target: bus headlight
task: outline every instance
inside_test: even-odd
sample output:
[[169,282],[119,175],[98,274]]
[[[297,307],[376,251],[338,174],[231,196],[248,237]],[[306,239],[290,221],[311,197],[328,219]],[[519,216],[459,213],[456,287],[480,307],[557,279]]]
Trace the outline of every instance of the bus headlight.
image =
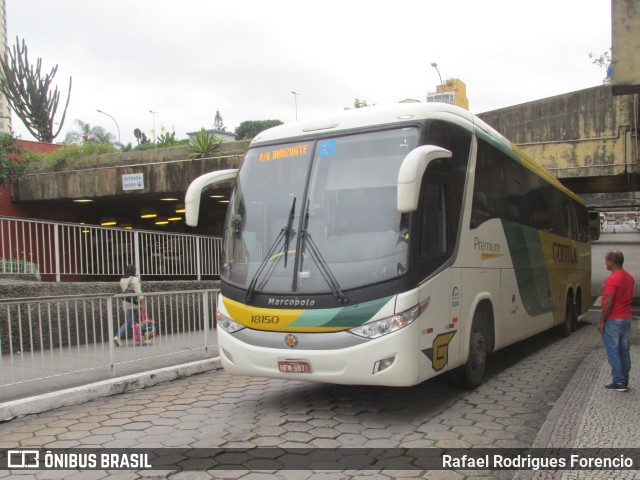
[[367,323],[363,325],[353,328],[347,331],[356,335],[370,339],[375,339],[403,328],[412,323],[419,315],[419,307],[417,304],[415,307],[395,315],[373,322]]
[[234,321],[233,320],[217,311],[216,316],[217,325],[221,328],[228,333],[234,333],[246,327]]

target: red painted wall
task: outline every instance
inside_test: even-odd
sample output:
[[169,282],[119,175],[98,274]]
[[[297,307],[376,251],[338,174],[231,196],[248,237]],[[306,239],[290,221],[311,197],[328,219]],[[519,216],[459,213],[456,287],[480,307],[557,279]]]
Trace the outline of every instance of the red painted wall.
[[63,147],[64,145],[45,143],[34,141],[23,140],[19,140],[15,143],[20,147],[28,151],[37,152],[50,153],[55,151]]
[[[50,202],[35,202],[28,204],[14,204],[11,200],[11,191],[9,186],[0,187],[0,216],[9,216],[25,218],[67,221],[74,221],[73,215],[71,216],[60,207]],[[24,140],[18,140],[15,144],[22,149],[34,152],[51,153],[63,147],[63,145]]]

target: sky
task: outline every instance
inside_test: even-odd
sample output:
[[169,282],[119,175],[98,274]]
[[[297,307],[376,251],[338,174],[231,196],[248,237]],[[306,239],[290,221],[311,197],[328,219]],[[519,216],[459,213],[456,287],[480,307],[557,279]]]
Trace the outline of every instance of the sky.
[[[62,142],[67,132],[78,130],[77,120],[105,128],[123,143],[137,144],[132,131],[137,127],[153,139],[151,130],[175,132],[178,140],[189,132],[213,127],[216,111],[220,112],[227,131],[233,132],[242,121],[276,119],[286,123],[332,113],[352,106],[356,98],[371,104],[393,103],[409,98],[424,100],[442,80],[455,77],[466,83],[471,112],[479,113],[601,85],[606,71],[593,64],[588,54],[608,51],[611,45],[611,0],[459,0],[453,1],[411,0],[376,2],[369,0],[228,0],[7,0],[8,46],[13,47],[17,37],[26,41],[30,63],[41,57],[43,74],[59,65],[51,87],[58,87],[61,99],[55,122],[60,122],[71,76],[71,97],[62,130],[54,141]],[[13,130],[24,140],[34,140],[20,120],[13,114]]]

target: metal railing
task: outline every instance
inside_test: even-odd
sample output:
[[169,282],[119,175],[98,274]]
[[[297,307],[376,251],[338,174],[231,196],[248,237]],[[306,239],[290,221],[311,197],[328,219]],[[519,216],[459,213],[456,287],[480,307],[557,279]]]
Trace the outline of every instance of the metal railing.
[[[198,358],[206,358],[216,351],[215,314],[216,290],[194,290],[176,292],[144,293],[146,315],[154,320],[156,336],[143,343],[135,342],[133,329],[127,330],[118,348],[112,338],[125,320],[123,301],[126,295],[101,294],[90,296],[65,296],[0,300],[0,402],[6,396],[4,387],[23,384],[31,386],[40,381],[82,372],[101,371],[90,378],[110,377],[128,373],[127,365],[147,361],[153,370],[157,365],[183,363]],[[140,310],[135,310],[134,323],[138,323]]]
[[222,241],[219,237],[114,228],[0,216],[0,273],[34,274],[57,281],[80,276],[122,275],[125,265],[135,264],[140,275],[144,277],[159,277],[164,276],[197,278],[218,276]]

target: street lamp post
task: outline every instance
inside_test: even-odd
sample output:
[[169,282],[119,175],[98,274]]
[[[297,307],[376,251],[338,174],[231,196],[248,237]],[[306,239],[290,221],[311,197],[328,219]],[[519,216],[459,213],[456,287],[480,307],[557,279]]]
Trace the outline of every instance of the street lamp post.
[[298,120],[298,116],[297,101],[297,97],[299,94],[294,91],[290,92],[294,95],[295,109],[295,115],[296,121]]
[[149,114],[150,112],[153,116],[153,132],[154,144],[156,141],[156,130],[155,115],[160,112],[154,112],[156,111],[149,110]]
[[109,117],[113,120],[116,125],[118,133],[118,143],[122,145],[121,143],[121,139],[119,126],[117,122],[114,117],[103,111],[99,109],[96,111],[99,113],[101,113]]
[[441,101],[443,101],[444,97],[444,86],[441,75],[438,69],[437,63],[434,62],[430,65],[434,68],[435,68],[439,76],[441,87]]

